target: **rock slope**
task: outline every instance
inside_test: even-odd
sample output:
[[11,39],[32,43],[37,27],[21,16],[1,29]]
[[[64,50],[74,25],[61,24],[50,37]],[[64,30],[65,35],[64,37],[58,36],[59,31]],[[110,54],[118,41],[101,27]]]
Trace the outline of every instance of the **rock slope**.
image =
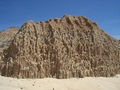
[[40,22],[34,23],[33,21],[29,21],[23,24],[21,28],[10,45],[8,49],[4,52],[4,56],[3,60],[5,64],[5,65],[2,69],[2,75],[5,76],[11,77],[26,78],[40,78],[51,77],[63,79],[63,78],[84,77],[93,76],[97,77],[102,76],[106,77],[113,76],[116,74],[120,73],[120,46],[119,41],[113,38],[100,29],[96,23],[90,20],[83,16],[75,16],[65,15],[61,18],[51,19],[45,22]]
[[19,28],[15,27],[10,27],[10,28],[4,31],[0,31],[0,72],[1,70],[2,65],[1,67],[1,65],[3,56],[3,51],[8,48],[12,41],[16,33],[18,32]]
[[10,27],[10,28],[4,31],[0,31],[0,52],[4,51],[3,50],[3,49],[8,48],[16,33],[18,32],[19,28],[15,27]]

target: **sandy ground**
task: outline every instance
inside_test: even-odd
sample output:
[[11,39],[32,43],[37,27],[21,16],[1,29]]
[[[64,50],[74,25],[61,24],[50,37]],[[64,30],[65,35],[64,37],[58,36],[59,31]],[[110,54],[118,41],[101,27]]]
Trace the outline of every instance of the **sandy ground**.
[[20,79],[12,78],[4,77],[0,76],[0,90],[120,90],[120,75],[116,75],[118,76],[110,78],[100,77],[92,77],[80,78],[64,79],[55,79],[51,78],[39,79]]

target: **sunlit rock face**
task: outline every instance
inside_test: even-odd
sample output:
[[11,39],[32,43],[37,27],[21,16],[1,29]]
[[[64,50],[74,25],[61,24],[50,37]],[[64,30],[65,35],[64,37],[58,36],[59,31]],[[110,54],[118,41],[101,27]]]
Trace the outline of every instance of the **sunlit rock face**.
[[65,15],[61,18],[51,19],[45,22],[40,22],[34,23],[33,21],[29,21],[23,24],[19,31],[16,35],[14,39],[7,50],[4,52],[4,56],[3,60],[5,65],[2,69],[2,75],[5,76],[11,77],[26,78],[40,78],[51,77],[63,79],[63,78],[84,77],[93,77],[93,76],[97,77],[102,76],[106,77],[113,76],[116,74],[120,73],[120,46],[119,41],[113,38],[100,29],[96,23],[90,20],[83,16],[75,16]]
[[6,30],[4,30],[0,31],[0,72],[1,74],[1,70],[4,65],[3,59],[4,55],[3,54],[4,50],[8,48],[14,38],[16,34],[19,30],[19,28],[15,27],[11,27]]

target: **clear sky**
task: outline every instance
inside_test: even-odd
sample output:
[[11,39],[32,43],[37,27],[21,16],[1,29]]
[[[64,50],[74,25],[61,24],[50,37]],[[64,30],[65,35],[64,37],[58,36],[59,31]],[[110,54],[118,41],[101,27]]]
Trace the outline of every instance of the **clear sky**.
[[20,26],[25,22],[29,20],[33,20],[35,22],[41,21],[45,21],[51,18],[56,18],[61,17],[65,14],[68,14],[76,16],[85,16],[91,20],[95,22],[99,25],[99,27],[112,36],[118,39],[120,39],[120,0],[0,0],[0,30],[4,30],[12,26],[22,27]]

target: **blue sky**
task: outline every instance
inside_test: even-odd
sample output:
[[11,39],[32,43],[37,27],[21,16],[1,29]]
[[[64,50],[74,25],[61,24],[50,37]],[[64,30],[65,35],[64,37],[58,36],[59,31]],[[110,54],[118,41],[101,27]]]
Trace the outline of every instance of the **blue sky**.
[[29,20],[33,20],[35,22],[41,21],[45,21],[51,18],[54,18],[61,17],[65,14],[68,14],[76,16],[85,16],[91,20],[95,22],[99,25],[99,27],[112,36],[118,39],[120,39],[120,0],[0,0],[0,30],[4,30],[12,26],[22,27],[20,26],[25,22]]

